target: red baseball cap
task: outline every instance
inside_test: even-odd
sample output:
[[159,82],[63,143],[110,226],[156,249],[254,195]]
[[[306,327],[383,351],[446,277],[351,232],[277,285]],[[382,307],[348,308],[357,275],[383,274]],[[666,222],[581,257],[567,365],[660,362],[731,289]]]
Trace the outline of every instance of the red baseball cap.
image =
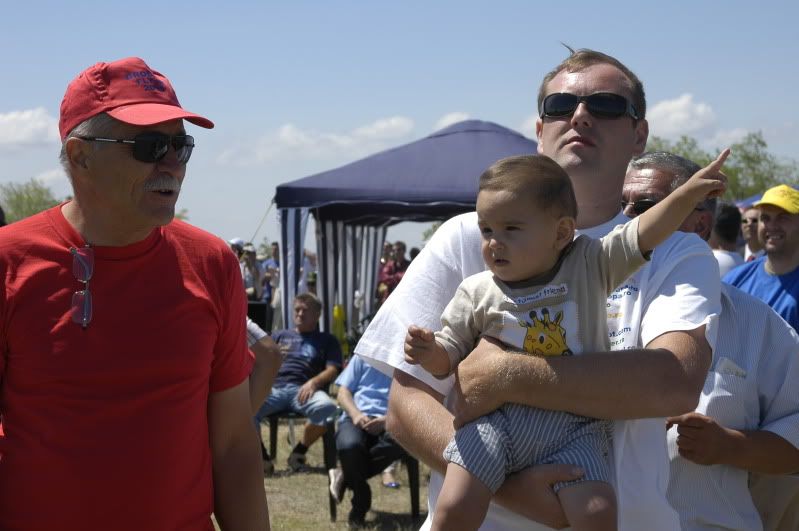
[[176,119],[185,119],[194,124],[206,128],[213,128],[215,124],[206,118],[187,111],[182,108],[168,79],[157,71],[151,69],[141,58],[131,57],[108,63],[100,62],[81,72],[68,86],[61,104],[59,126],[62,141],[72,129],[87,119],[104,112],[124,123],[139,126],[153,125]]

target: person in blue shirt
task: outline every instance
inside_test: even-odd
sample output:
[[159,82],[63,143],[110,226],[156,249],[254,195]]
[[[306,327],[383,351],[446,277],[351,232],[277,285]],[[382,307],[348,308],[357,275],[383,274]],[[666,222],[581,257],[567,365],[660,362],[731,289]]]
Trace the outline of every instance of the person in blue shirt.
[[[272,338],[283,354],[283,359],[269,395],[255,415],[256,427],[265,419],[274,413],[289,410],[307,417],[308,421],[305,427],[302,439],[294,448],[288,458],[289,467],[295,471],[303,468],[308,447],[325,433],[327,418],[335,414],[337,406],[325,391],[342,368],[342,356],[340,344],[333,335],[317,329],[322,307],[318,298],[309,293],[301,293],[295,297],[293,308],[295,328],[291,330],[281,330],[273,333]],[[273,469],[269,455],[263,455],[265,474]]]
[[753,205],[759,210],[758,237],[764,245],[765,254],[732,270],[722,280],[764,301],[788,322],[794,329],[799,330],[799,305],[796,301],[799,297],[799,191],[789,186],[783,184],[767,190],[760,201]]
[[335,383],[340,386],[337,397],[340,406],[344,411],[339,421],[336,436],[336,445],[341,467],[330,471],[330,491],[339,503],[343,497],[346,487],[353,491],[352,506],[348,519],[351,524],[363,526],[366,514],[371,506],[371,491],[367,480],[382,471],[391,463],[404,455],[404,451],[385,430],[385,424],[391,378],[365,363],[360,356],[354,355]]

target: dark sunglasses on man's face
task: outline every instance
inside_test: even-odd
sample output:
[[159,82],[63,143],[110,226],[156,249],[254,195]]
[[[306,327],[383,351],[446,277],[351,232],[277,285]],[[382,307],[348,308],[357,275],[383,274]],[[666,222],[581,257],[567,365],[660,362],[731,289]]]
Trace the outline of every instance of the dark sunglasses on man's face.
[[654,206],[658,202],[652,199],[641,199],[631,202],[627,202],[623,201],[621,203],[623,211],[626,211],[629,206],[632,212],[637,216],[642,214]]
[[540,117],[567,117],[572,115],[580,103],[585,103],[588,112],[595,117],[613,119],[627,115],[637,120],[638,116],[636,109],[625,97],[617,94],[603,92],[599,92],[586,96],[579,96],[569,93],[554,93],[545,97],[539,110]]
[[[629,206],[633,214],[636,216],[643,214],[659,202],[652,199],[641,199],[631,202],[622,201],[622,210],[625,211]],[[708,209],[705,205],[699,204],[694,209],[694,211],[703,212],[707,211]]]
[[133,145],[133,157],[137,160],[147,163],[154,163],[163,159],[168,152],[170,145],[174,149],[179,163],[186,164],[190,158],[194,145],[194,139],[191,135],[182,134],[172,136],[156,132],[147,132],[135,136],[133,139],[115,139],[96,137],[78,137],[83,140],[91,141],[117,143]]

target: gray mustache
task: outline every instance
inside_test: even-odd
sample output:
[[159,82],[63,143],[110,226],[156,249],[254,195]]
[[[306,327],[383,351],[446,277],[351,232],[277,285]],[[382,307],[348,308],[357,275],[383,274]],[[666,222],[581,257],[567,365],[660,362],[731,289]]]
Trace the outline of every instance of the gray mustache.
[[181,187],[180,183],[175,177],[168,175],[160,175],[146,182],[144,186],[145,191],[160,191],[165,190],[179,192]]

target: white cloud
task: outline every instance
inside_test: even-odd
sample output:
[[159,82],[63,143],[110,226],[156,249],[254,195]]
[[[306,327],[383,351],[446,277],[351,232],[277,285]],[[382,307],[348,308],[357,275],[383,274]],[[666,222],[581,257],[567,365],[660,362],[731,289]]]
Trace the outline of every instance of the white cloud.
[[401,116],[394,116],[377,120],[344,133],[333,133],[302,129],[291,123],[281,126],[277,131],[264,135],[249,145],[226,149],[217,159],[218,163],[227,165],[248,166],[263,164],[278,160],[317,159],[331,157],[351,156],[349,157],[363,156],[386,148],[405,137],[413,130],[414,122],[409,118]]
[[446,114],[439,119],[436,123],[434,127],[434,131],[438,131],[456,123],[469,119],[471,117],[467,112],[457,111]]
[[730,145],[743,139],[749,132],[749,131],[743,128],[736,128],[729,130],[718,130],[703,143],[710,146],[713,148],[722,148],[730,146]]
[[695,102],[692,94],[686,93],[675,99],[661,101],[652,106],[648,113],[648,120],[652,134],[669,139],[676,139],[683,135],[706,137],[716,124],[716,116],[710,105],[702,102]]
[[49,115],[42,106],[34,109],[18,111],[12,111],[8,113],[0,113],[0,148],[15,149],[28,146],[43,145],[57,142],[59,138],[57,120]]
[[519,132],[525,136],[532,139],[536,139],[536,123],[539,117],[537,113],[527,117],[519,126]]
[[49,188],[57,198],[62,198],[72,194],[71,184],[63,168],[60,167],[44,171],[34,176],[35,179]]

